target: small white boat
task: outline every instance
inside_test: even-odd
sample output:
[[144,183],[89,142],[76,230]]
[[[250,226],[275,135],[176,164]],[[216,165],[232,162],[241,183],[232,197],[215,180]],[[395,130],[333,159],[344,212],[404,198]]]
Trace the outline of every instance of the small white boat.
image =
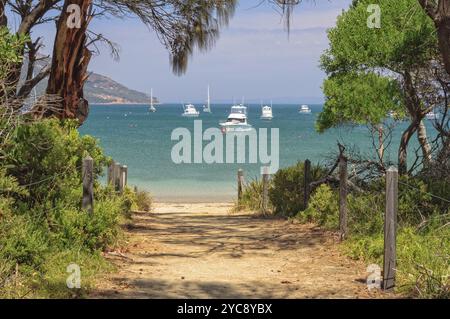
[[259,117],[263,120],[269,120],[273,119],[272,107],[272,103],[271,102],[271,106],[262,106],[261,111],[261,117]]
[[210,103],[210,89],[208,84],[207,97],[207,104],[203,106],[203,112],[206,113],[213,113],[211,112]]
[[156,112],[156,109],[153,104],[153,89],[151,89],[151,93],[150,104],[149,112]]
[[182,114],[183,117],[198,117],[199,115],[199,110],[198,112],[193,104],[185,104],[187,105],[183,105],[184,112]]
[[439,118],[439,113],[437,113],[433,111],[430,112],[426,114],[426,118],[429,120],[438,120]]
[[304,114],[311,114],[311,110],[309,106],[307,105],[301,105],[300,110],[299,108],[299,113]]
[[231,106],[231,110],[226,122],[220,123],[221,128],[223,133],[232,132],[238,132],[251,131],[252,127],[247,121],[247,107],[241,104],[239,105],[235,105]]

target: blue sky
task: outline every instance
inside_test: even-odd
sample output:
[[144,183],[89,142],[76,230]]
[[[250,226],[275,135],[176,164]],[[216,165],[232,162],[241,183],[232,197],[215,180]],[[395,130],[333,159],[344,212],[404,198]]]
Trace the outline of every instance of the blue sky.
[[[235,15],[227,28],[223,30],[214,48],[206,53],[196,52],[190,61],[187,73],[180,77],[172,74],[167,51],[159,42],[154,33],[136,19],[120,20],[102,20],[93,22],[92,28],[110,38],[120,46],[120,61],[115,61],[110,57],[106,48],[102,48],[102,54],[93,58],[89,70],[108,76],[129,87],[146,93],[153,87],[154,93],[163,102],[191,102],[204,101],[206,94],[206,86],[210,83],[213,102],[240,100],[244,96],[246,101],[272,100],[276,102],[312,103],[323,101],[321,87],[324,76],[318,65],[319,57],[328,45],[325,29],[334,26],[337,15],[349,6],[350,0],[326,0],[306,1],[295,9],[290,37],[288,38],[279,14],[267,4],[254,8],[261,0],[241,0]],[[43,35],[47,46],[46,50],[50,52],[53,39],[53,27],[49,25],[38,28],[36,35]]]

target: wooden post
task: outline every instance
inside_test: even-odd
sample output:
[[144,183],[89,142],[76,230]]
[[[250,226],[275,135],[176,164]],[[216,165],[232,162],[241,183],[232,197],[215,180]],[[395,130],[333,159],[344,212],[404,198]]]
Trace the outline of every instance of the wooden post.
[[390,167],[386,173],[386,203],[384,225],[384,251],[383,274],[383,290],[389,290],[395,286],[396,264],[396,234],[397,222],[398,200],[398,170],[394,167]]
[[123,168],[123,173],[124,177],[123,175],[124,181],[124,187],[127,186],[128,176],[128,169],[127,165],[124,165]]
[[113,177],[114,175],[114,181],[113,186],[114,184],[114,189],[115,191],[119,191],[120,183],[120,179],[121,167],[120,163],[116,163],[118,162],[114,163],[114,172]]
[[88,210],[88,212],[92,214],[94,205],[93,182],[94,182],[93,175],[93,158],[89,156],[83,159],[82,172],[83,195],[82,202],[82,208]]
[[112,161],[112,163],[108,166],[107,173],[107,184],[109,185],[113,185],[114,177],[114,161]]
[[340,183],[339,188],[339,213],[340,235],[340,239],[341,241],[345,239],[348,231],[347,226],[347,180],[348,176],[347,171],[347,159],[345,156],[341,156],[339,163],[339,173],[340,177],[339,178]]
[[127,167],[126,165],[123,165],[119,166],[119,185],[118,189],[120,193],[123,193],[125,187],[127,183]]
[[269,167],[265,166],[263,170],[262,181],[263,181],[263,185],[262,204],[262,210],[263,214],[266,214],[268,209],[268,194],[269,174]]
[[307,159],[304,163],[304,209],[307,209],[308,207],[309,200],[310,194],[310,189],[309,184],[311,181],[311,164],[310,160]]
[[238,207],[240,210],[241,206],[242,196],[243,189],[243,185],[244,173],[242,169],[239,169],[237,175],[237,182],[238,200]]

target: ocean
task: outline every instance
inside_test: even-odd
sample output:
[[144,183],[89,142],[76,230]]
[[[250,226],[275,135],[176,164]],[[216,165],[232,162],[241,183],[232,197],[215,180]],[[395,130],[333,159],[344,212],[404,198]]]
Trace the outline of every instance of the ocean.
[[[181,104],[166,104],[157,106],[157,112],[153,113],[148,112],[148,105],[92,105],[88,119],[79,129],[81,134],[88,134],[96,137],[107,155],[112,157],[115,161],[128,166],[128,184],[149,191],[158,201],[190,201],[194,202],[217,201],[233,201],[236,196],[236,175],[239,168],[244,169],[246,181],[258,177],[262,163],[215,163],[211,164],[201,163],[174,163],[171,155],[172,149],[179,141],[171,139],[172,131],[177,128],[187,128],[193,135],[194,127],[194,120],[202,120],[203,131],[209,128],[219,128],[219,122],[226,120],[230,110],[230,104],[212,105],[212,114],[203,113],[197,118],[185,118],[181,116],[183,110]],[[366,126],[349,126],[329,130],[321,135],[315,131],[315,121],[318,114],[322,109],[322,105],[311,105],[312,115],[298,114],[299,105],[287,105],[279,104],[273,105],[273,120],[269,121],[260,120],[260,105],[248,105],[248,121],[257,130],[261,128],[279,128],[279,168],[285,167],[309,158],[313,163],[322,163],[338,151],[337,142],[350,145],[362,152],[373,156],[372,140]],[[385,155],[395,161],[397,154],[398,142],[401,130],[407,124],[401,123],[395,132],[392,145]],[[197,110],[201,111],[201,104],[196,104]],[[414,140],[411,146],[417,145]]]

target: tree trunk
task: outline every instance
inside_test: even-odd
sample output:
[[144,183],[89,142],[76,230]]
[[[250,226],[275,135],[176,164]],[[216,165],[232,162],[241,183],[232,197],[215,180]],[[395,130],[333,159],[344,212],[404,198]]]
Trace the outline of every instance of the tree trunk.
[[[57,23],[57,32],[55,38],[51,69],[46,93],[49,95],[55,95],[61,101],[56,109],[42,110],[42,116],[56,116],[62,119],[78,119],[81,126],[88,114],[88,102],[84,99],[83,88],[85,82],[88,76],[87,69],[91,57],[91,53],[86,47],[86,29],[92,17],[90,15],[92,0],[66,0],[63,7],[61,15]],[[79,26],[71,27],[67,22],[71,18],[71,11],[67,12],[68,5],[79,5],[81,16],[81,22]]]
[[421,120],[418,125],[417,136],[420,145],[422,150],[423,160],[423,166],[427,166],[431,163],[432,159],[432,150],[427,138],[427,131],[425,126],[423,122],[423,120]]
[[438,28],[438,35],[439,45],[443,60],[445,68],[448,74],[450,75],[450,17],[448,17],[446,22],[441,24]]
[[7,25],[7,17],[5,12],[5,8],[6,0],[0,0],[0,27],[8,26]]
[[403,133],[401,139],[398,154],[398,166],[399,174],[404,176],[407,172],[407,147],[411,138],[417,129],[417,124],[414,120],[408,127]]
[[418,0],[420,4],[428,15],[433,21],[436,27],[438,37],[439,47],[445,68],[447,73],[450,75],[450,0],[440,0],[437,4],[434,2],[426,0]]

